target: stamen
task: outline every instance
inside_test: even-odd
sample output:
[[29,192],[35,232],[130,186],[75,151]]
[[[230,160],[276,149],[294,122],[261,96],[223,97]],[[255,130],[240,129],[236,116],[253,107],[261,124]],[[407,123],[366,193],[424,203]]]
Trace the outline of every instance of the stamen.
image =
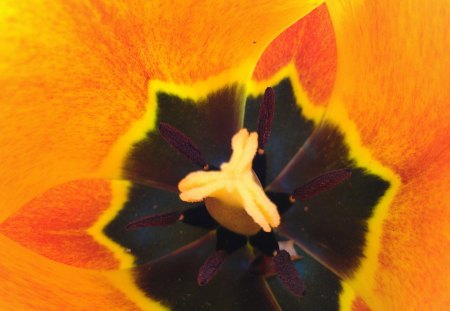
[[303,282],[297,270],[294,265],[288,252],[284,250],[280,250],[273,258],[274,265],[278,276],[282,282],[285,287],[294,295],[298,297],[304,296],[305,292],[305,287]]
[[198,285],[203,286],[208,284],[211,280],[218,272],[223,264],[227,256],[227,252],[223,250],[219,250],[214,252],[211,256],[208,257],[199,270],[198,276],[197,277],[197,281]]
[[182,132],[171,125],[167,123],[161,122],[159,124],[159,131],[163,139],[170,145],[175,149],[184,155],[194,163],[201,167],[205,170],[209,169],[208,165],[205,161],[203,156],[200,150],[190,138]]
[[173,224],[180,220],[182,220],[183,216],[179,211],[172,212],[161,214],[157,214],[151,215],[129,223],[126,227],[127,230],[133,230],[146,227],[150,227],[165,226]]
[[337,170],[331,171],[317,177],[306,184],[296,189],[293,193],[290,198],[291,202],[298,200],[302,200],[310,198],[322,192],[330,190],[334,187],[351,177],[352,173],[350,169],[339,169]]
[[258,154],[264,154],[264,148],[267,142],[270,135],[273,117],[274,114],[275,96],[274,92],[272,88],[268,87],[265,91],[264,97],[259,109],[258,120]]

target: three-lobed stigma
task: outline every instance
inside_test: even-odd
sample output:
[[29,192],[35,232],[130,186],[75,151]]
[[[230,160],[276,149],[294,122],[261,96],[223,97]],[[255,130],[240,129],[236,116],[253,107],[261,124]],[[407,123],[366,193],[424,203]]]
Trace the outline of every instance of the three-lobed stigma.
[[256,234],[261,228],[268,233],[280,224],[280,216],[276,206],[266,195],[256,175],[252,169],[252,163],[258,147],[258,136],[256,132],[250,133],[245,129],[241,129],[232,139],[232,148],[233,152],[230,161],[221,165],[219,171],[199,171],[191,173],[181,180],[178,186],[180,192],[180,199],[187,202],[199,202],[205,200],[207,210],[218,223],[231,231],[248,235]]

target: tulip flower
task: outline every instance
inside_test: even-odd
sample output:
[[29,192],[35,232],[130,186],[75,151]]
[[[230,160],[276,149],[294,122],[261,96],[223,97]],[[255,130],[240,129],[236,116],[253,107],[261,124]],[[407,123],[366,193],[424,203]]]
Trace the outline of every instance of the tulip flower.
[[450,6],[443,0],[393,2],[360,0],[300,1],[115,1],[7,0],[0,2],[0,119],[2,124],[0,138],[0,310],[308,310],[443,310],[450,302],[450,144],[450,91],[447,80],[450,69]]

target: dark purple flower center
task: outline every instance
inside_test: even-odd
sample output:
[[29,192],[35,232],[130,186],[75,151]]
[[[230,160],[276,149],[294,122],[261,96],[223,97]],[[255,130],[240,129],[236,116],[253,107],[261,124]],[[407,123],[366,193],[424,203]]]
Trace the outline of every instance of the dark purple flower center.
[[[171,225],[179,221],[195,226],[216,230],[216,251],[205,260],[198,273],[197,281],[200,286],[207,285],[218,272],[227,257],[248,243],[255,249],[255,253],[261,256],[271,257],[277,274],[284,285],[294,296],[302,296],[305,291],[303,282],[297,270],[293,265],[290,254],[284,250],[280,250],[275,231],[267,232],[261,230],[250,237],[228,229],[223,226],[209,213],[206,204],[201,204],[182,212],[176,211],[160,214],[150,215],[132,222],[126,228],[130,230],[146,227],[163,226]],[[304,185],[297,188],[290,194],[266,192],[266,194],[276,205],[280,214],[288,210],[296,200],[313,197],[336,186],[351,177],[351,171],[346,169],[339,169],[320,175]],[[266,156],[264,150],[265,146],[269,139],[274,114],[275,98],[273,89],[267,88],[258,113],[258,151],[255,156],[252,167],[254,172],[261,181],[263,189],[265,187],[266,165]],[[195,143],[186,134],[167,123],[159,123],[159,131],[163,139],[177,151],[205,170],[216,169],[213,165],[207,164],[201,152]]]

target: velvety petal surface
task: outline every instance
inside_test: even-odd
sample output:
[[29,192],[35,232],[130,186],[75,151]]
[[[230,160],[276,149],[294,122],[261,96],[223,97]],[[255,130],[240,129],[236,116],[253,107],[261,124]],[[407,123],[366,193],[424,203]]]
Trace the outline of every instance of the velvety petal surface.
[[139,310],[139,307],[151,310],[160,310],[159,305],[145,298],[136,288],[130,278],[125,275],[119,275],[97,271],[80,269],[61,264],[40,256],[35,253],[0,235],[1,246],[0,277],[2,281],[0,287],[2,294],[1,302],[3,310],[85,310],[89,309],[104,310]]
[[446,1],[410,1],[401,5],[386,1],[377,2],[365,1],[330,1],[329,6],[336,33],[339,59],[335,91],[332,97],[330,108],[347,113],[358,129],[361,141],[380,162],[394,171],[401,183],[395,196],[387,211],[383,226],[379,251],[372,269],[368,269],[355,280],[354,286],[373,309],[419,308],[445,309],[449,302],[450,225],[448,192],[449,182],[450,113],[448,106],[450,95],[447,80],[450,64],[448,53],[450,46],[450,35],[449,30],[450,10]]
[[[88,269],[111,269],[118,268],[121,264],[112,251],[102,245],[96,238],[96,233],[101,233],[101,216],[115,208],[121,207],[119,195],[125,193],[128,186],[126,182],[114,182],[103,180],[77,180],[54,187],[41,194],[26,204],[18,211],[0,225],[0,233],[25,247],[50,259],[65,264]],[[95,229],[100,232],[94,233]]]

